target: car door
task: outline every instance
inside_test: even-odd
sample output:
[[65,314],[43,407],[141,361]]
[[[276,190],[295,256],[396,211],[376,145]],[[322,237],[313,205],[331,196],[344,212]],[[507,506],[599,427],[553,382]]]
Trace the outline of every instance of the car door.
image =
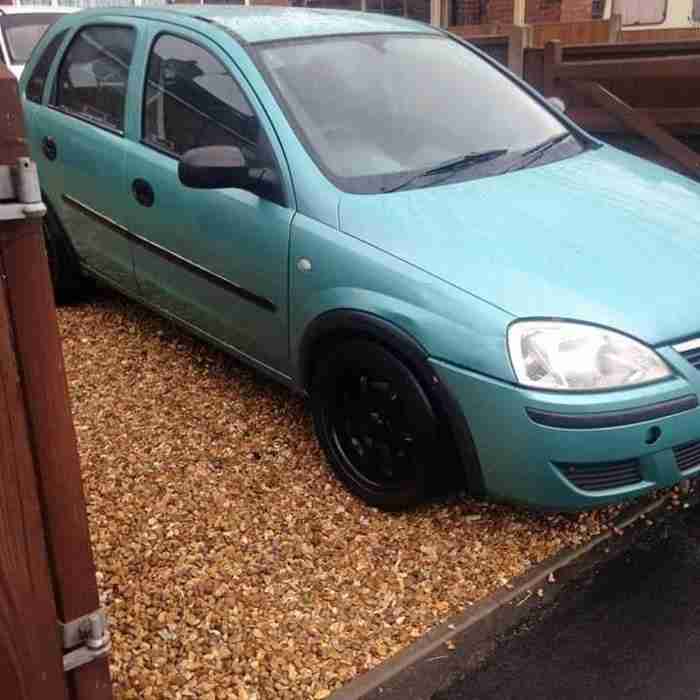
[[[279,145],[273,146],[274,132],[255,106],[255,96],[226,54],[204,37],[192,31],[154,31],[145,77],[139,142],[132,141],[126,165],[127,177],[133,192],[128,225],[135,237],[134,252],[135,270],[141,293],[149,303],[184,321],[227,346],[285,374],[288,360],[288,255],[290,228],[293,212],[282,182]],[[206,146],[235,146],[240,148],[258,184],[252,191],[240,189],[189,189],[178,178],[178,159],[189,149]]]
[[126,120],[128,84],[132,74],[132,62],[138,37],[137,27],[131,23],[106,21],[81,26],[70,40],[53,75],[54,81],[47,107],[35,112],[32,121],[32,133],[43,186],[83,265],[128,292],[136,293],[131,244],[125,233],[125,209],[131,197],[125,183],[124,129]]

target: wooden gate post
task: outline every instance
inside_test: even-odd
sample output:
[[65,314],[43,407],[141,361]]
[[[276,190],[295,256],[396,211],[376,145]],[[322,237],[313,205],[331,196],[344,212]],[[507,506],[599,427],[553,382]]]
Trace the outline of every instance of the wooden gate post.
[[[14,700],[66,700],[67,695],[60,648],[57,641],[56,612],[54,603],[31,445],[19,374],[12,345],[3,268],[0,260],[0,696]],[[0,240],[5,235],[0,227]]]
[[[70,410],[61,346],[41,226],[37,221],[26,221],[4,222],[0,239],[0,256],[8,315],[26,407],[26,416],[33,455],[57,612],[60,621],[69,622],[100,608],[91,548],[75,433]],[[0,164],[15,164],[18,157],[28,156],[17,85],[7,70],[0,64]],[[106,657],[102,658],[69,672],[68,677],[71,700],[111,700],[111,685]],[[57,637],[57,627],[53,626],[53,642]]]

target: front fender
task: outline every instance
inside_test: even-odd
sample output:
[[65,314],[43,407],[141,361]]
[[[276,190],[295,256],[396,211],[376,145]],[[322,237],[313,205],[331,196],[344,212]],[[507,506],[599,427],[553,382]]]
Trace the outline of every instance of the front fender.
[[[304,385],[304,354],[313,323],[324,314],[342,309],[367,313],[390,324],[411,338],[431,357],[445,360],[463,367],[507,381],[514,380],[506,350],[505,333],[512,316],[500,309],[472,296],[421,270],[358,239],[302,215],[296,215],[292,228],[290,266],[290,352],[295,380]],[[296,264],[301,257],[311,262],[311,270],[302,271]]]

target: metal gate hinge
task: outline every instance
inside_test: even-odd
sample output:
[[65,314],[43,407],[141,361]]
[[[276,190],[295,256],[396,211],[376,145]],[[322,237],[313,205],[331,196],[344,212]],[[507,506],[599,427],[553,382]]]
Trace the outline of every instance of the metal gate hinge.
[[104,612],[101,608],[93,612],[66,623],[58,622],[63,650],[68,652],[63,655],[63,661],[64,673],[91,662],[108,654],[111,647],[111,643],[107,620]]
[[18,158],[16,166],[0,165],[0,220],[16,220],[38,218],[44,217],[46,208],[42,201],[41,192],[36,164],[29,157]]

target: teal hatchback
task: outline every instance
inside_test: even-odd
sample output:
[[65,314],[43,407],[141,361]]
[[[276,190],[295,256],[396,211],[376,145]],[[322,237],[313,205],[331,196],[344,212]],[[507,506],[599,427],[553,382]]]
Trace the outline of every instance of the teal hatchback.
[[700,471],[700,289],[693,272],[700,268],[700,186],[680,176],[595,141],[493,60],[437,28],[388,16],[294,8],[181,7],[88,10],[59,20],[43,37],[22,78],[27,127],[47,202],[46,243],[57,299],[69,299],[84,291],[85,276],[100,279],[309,397],[317,433],[332,469],[349,490],[369,504],[389,510],[414,506],[445,485],[465,485],[472,494],[556,509],[589,508],[672,485]]

